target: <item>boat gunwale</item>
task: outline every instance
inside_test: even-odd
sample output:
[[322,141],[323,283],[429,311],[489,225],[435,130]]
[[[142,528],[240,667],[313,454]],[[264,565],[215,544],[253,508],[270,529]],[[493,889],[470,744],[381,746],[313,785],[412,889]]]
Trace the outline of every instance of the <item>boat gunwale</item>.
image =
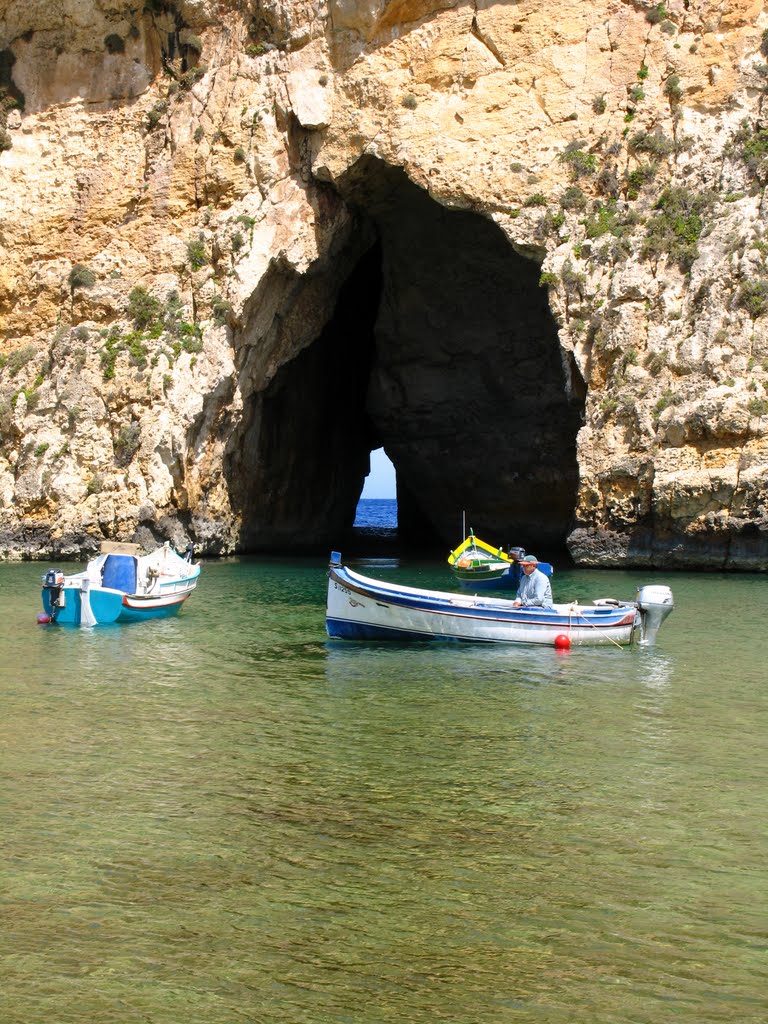
[[123,593],[123,598],[122,602],[123,606],[141,608],[142,606],[165,607],[169,607],[176,603],[180,603],[187,599],[193,591],[195,587],[190,587],[183,591],[173,593],[161,594],[133,594]]
[[504,552],[502,548],[494,547],[478,538],[471,532],[461,544],[451,551],[448,558],[449,564],[454,567],[461,555],[465,554],[471,547],[474,547],[495,560],[504,562],[507,565],[513,565],[515,561],[512,557]]

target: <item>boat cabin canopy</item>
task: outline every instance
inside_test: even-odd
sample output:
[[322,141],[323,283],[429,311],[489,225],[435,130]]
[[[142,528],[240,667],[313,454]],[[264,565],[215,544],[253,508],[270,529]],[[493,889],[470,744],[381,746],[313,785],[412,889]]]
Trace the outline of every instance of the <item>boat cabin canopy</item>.
[[106,588],[118,590],[128,594],[135,594],[137,589],[137,560],[135,556],[130,554],[108,554],[104,562],[102,570],[102,585]]

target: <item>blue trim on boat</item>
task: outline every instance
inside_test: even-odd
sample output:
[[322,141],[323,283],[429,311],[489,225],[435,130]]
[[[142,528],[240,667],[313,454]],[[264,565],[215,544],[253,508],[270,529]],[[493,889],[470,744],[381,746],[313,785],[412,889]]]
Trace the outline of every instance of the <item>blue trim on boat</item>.
[[488,621],[510,622],[532,626],[539,625],[550,628],[554,625],[566,627],[597,620],[604,626],[617,625],[632,611],[627,605],[614,608],[579,606],[570,614],[565,614],[553,609],[518,607],[509,607],[509,601],[480,601],[475,604],[468,603],[469,599],[458,594],[438,597],[426,596],[418,592],[374,587],[367,578],[364,584],[358,583],[346,573],[346,567],[334,568],[328,573],[338,584],[386,604],[439,614],[446,614]]
[[354,640],[416,640],[470,642],[486,643],[490,641],[479,639],[475,641],[466,637],[435,633],[428,631],[418,631],[387,627],[371,624],[350,621],[326,617],[326,629],[329,637],[333,639]]
[[171,587],[178,588],[184,586],[197,579],[199,575],[199,571],[189,576],[172,580],[167,582],[160,582],[160,589]]

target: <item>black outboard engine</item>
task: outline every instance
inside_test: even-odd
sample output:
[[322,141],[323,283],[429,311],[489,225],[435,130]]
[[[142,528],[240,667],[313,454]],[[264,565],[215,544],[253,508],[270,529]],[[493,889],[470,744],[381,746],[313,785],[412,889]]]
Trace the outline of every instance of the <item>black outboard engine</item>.
[[51,610],[51,619],[55,621],[57,611],[59,607],[63,607],[65,602],[63,591],[64,574],[61,570],[55,569],[48,569],[43,578],[43,589],[49,591],[49,595]]
[[184,557],[185,561],[192,563],[194,556],[194,544],[190,541],[187,545],[185,550]]
[[640,612],[641,626],[641,643],[647,645],[655,643],[657,632],[661,625],[674,608],[672,591],[669,587],[662,585],[646,585],[639,588],[637,594],[637,606]]

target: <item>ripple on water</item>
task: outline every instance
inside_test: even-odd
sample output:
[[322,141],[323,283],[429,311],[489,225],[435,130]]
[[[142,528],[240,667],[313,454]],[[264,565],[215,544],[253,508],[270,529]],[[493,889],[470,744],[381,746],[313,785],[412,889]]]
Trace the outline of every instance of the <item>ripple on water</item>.
[[[174,1024],[393,1022],[628,1024],[749,1024],[766,1019],[765,831],[764,759],[766,726],[764,581],[749,577],[675,577],[676,607],[657,648],[631,651],[337,644],[323,632],[324,575],[322,565],[252,561],[206,564],[199,589],[176,620],[137,627],[87,631],[37,628],[37,566],[0,566],[3,664],[2,884],[6,894],[3,1023]],[[558,574],[557,594],[632,596],[639,577],[623,574]],[[446,586],[435,567],[413,565],[402,570],[405,581]]]

